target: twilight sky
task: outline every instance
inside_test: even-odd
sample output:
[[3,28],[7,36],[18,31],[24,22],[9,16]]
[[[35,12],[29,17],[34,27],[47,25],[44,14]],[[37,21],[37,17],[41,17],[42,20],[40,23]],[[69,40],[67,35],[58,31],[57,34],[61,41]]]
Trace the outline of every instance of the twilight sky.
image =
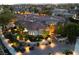
[[79,3],[79,0],[0,0],[0,4],[17,4],[22,3],[29,4],[27,3],[35,4],[39,4],[48,3],[52,4],[50,3],[54,4],[61,3]]

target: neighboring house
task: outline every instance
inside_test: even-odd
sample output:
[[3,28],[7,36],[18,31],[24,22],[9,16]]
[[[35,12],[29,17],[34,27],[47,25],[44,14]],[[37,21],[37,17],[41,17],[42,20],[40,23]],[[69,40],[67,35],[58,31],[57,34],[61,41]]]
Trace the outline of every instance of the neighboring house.
[[66,9],[54,9],[53,12],[55,14],[60,14],[67,13],[69,11]]
[[66,9],[54,9],[52,15],[62,16],[69,17],[73,16],[73,14],[69,13],[70,12]]
[[64,23],[65,22],[65,18],[59,16],[58,16],[51,17],[51,20],[46,21],[46,24],[52,24],[57,25],[59,23]]

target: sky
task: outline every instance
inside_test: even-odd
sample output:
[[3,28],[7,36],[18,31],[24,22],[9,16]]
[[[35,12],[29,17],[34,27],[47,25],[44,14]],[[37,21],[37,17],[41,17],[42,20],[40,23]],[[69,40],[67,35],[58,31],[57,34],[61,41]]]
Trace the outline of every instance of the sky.
[[36,4],[41,4],[46,3],[44,4],[49,3],[50,4],[63,3],[79,3],[79,0],[0,0],[0,4],[10,4],[8,5],[13,4],[20,4],[18,3],[22,4],[20,3],[25,4],[29,4],[27,3]]

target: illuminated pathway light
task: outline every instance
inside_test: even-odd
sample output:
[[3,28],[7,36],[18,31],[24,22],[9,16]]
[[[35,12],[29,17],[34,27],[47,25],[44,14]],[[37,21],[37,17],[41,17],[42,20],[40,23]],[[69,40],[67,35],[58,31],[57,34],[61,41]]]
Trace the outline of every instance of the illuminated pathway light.
[[65,55],[61,52],[56,52],[55,55]]
[[23,32],[28,32],[28,31],[25,27]]
[[73,55],[78,55],[78,53],[74,51],[73,50]]
[[17,40],[20,40],[20,36],[17,36]]
[[45,42],[45,39],[43,39],[42,42]]
[[51,41],[51,38],[46,39],[49,41]]
[[39,46],[41,50],[44,50],[46,47],[46,45],[41,45]]
[[32,41],[28,40],[27,39],[26,43],[30,43]]
[[25,49],[26,53],[30,53],[30,47],[28,46],[29,47],[25,47]]
[[21,52],[17,52],[16,55],[22,55],[22,53]]
[[10,39],[5,39],[5,42],[8,42],[9,40]]
[[41,42],[39,43],[42,44],[43,44],[47,41],[44,39],[43,38]]
[[10,47],[12,47],[13,43],[7,45]]
[[55,43],[51,43],[50,46],[52,48],[53,48],[57,45]]

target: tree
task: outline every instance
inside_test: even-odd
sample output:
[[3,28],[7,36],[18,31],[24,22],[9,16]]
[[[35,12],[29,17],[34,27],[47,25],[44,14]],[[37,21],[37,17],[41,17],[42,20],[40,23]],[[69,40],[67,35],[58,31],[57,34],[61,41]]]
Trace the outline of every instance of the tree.
[[42,35],[45,39],[49,34],[49,32],[45,30],[43,30]]
[[42,40],[43,38],[43,36],[42,35],[38,35],[35,37],[35,41],[38,42]]
[[60,25],[62,24],[58,25],[57,32],[57,34],[62,34],[63,28],[62,30],[62,25]]
[[2,24],[6,24],[14,17],[14,13],[12,11],[9,7],[10,6],[3,6],[3,11],[0,15],[0,23]]
[[30,12],[38,13],[39,10],[35,7],[31,7],[30,10]]
[[75,23],[79,23],[79,20],[74,19],[71,17],[70,16],[69,21]]
[[78,28],[79,30],[78,25],[79,24],[72,23],[70,24],[68,24],[64,26],[64,30],[63,34],[68,37],[68,39],[71,44],[76,42],[76,38],[79,31]]
[[44,7],[41,12],[44,13],[42,14],[52,15],[51,8]]

